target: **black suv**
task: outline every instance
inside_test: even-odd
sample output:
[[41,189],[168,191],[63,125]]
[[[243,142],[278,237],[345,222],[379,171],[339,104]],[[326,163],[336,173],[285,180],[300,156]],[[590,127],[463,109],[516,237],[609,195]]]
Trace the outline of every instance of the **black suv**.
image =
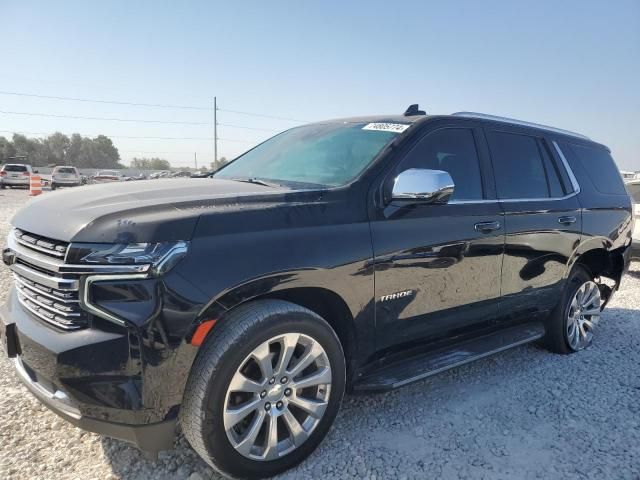
[[299,126],[269,139],[215,173],[212,178],[99,185],[48,194],[32,201],[15,216],[3,258],[16,279],[1,315],[6,349],[22,381],[44,404],[77,426],[135,443],[149,452],[172,448],[178,420],[189,443],[211,466],[228,475],[252,478],[270,476],[294,466],[310,454],[327,434],[346,391],[385,391],[511,347],[538,340],[554,352],[571,353],[589,346],[596,333],[601,311],[614,293],[628,264],[633,220],[630,198],[607,147],[575,133],[520,121],[471,113],[427,117],[414,106],[403,115],[344,119]]

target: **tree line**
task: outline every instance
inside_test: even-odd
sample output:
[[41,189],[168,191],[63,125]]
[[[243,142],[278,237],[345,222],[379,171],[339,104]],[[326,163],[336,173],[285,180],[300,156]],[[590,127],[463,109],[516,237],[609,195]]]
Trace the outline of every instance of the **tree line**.
[[[84,137],[79,134],[74,134],[70,137],[61,133],[57,132],[45,138],[29,138],[21,134],[14,134],[11,140],[0,135],[0,162],[5,163],[11,161],[27,162],[34,166],[63,165],[70,165],[82,168],[125,168],[120,162],[120,156],[118,150],[114,145],[111,139],[103,135],[99,135],[94,138]],[[26,156],[26,160],[11,160],[11,157],[19,157]]]

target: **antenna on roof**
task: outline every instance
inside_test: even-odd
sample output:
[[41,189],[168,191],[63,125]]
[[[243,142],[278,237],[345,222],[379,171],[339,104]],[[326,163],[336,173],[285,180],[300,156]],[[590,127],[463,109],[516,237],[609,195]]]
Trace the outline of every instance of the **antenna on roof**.
[[404,116],[409,116],[426,115],[426,112],[422,110],[419,110],[419,105],[417,104],[411,104],[404,113]]

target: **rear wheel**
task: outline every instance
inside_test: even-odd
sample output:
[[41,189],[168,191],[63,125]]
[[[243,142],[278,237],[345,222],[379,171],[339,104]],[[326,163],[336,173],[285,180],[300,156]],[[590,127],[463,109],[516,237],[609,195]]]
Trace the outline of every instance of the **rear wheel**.
[[51,190],[56,190],[57,187],[56,184],[52,183],[51,186]]
[[334,331],[323,319],[305,308],[281,300],[266,300],[249,303],[235,310],[216,327],[198,355],[188,381],[181,413],[181,421],[185,436],[192,446],[209,464],[222,473],[243,478],[264,478],[283,472],[304,460],[324,438],[337,414],[345,388],[345,363],[342,348]]
[[561,301],[549,318],[545,340],[546,345],[553,351],[559,353],[572,353],[584,349],[592,343],[597,326],[599,322],[602,305],[600,290],[589,271],[581,265],[576,265],[567,280],[567,285]]

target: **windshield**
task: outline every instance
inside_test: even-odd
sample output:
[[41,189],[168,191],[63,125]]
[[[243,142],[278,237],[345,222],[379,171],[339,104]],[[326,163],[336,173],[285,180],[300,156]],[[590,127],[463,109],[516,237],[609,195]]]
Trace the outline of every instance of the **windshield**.
[[277,182],[286,182],[333,186],[343,185],[352,180],[366,168],[376,156],[392,139],[410,126],[406,124],[358,123],[337,123],[333,124],[316,124],[293,128],[270,139],[241,156],[213,176],[217,178],[242,179],[262,179]]

